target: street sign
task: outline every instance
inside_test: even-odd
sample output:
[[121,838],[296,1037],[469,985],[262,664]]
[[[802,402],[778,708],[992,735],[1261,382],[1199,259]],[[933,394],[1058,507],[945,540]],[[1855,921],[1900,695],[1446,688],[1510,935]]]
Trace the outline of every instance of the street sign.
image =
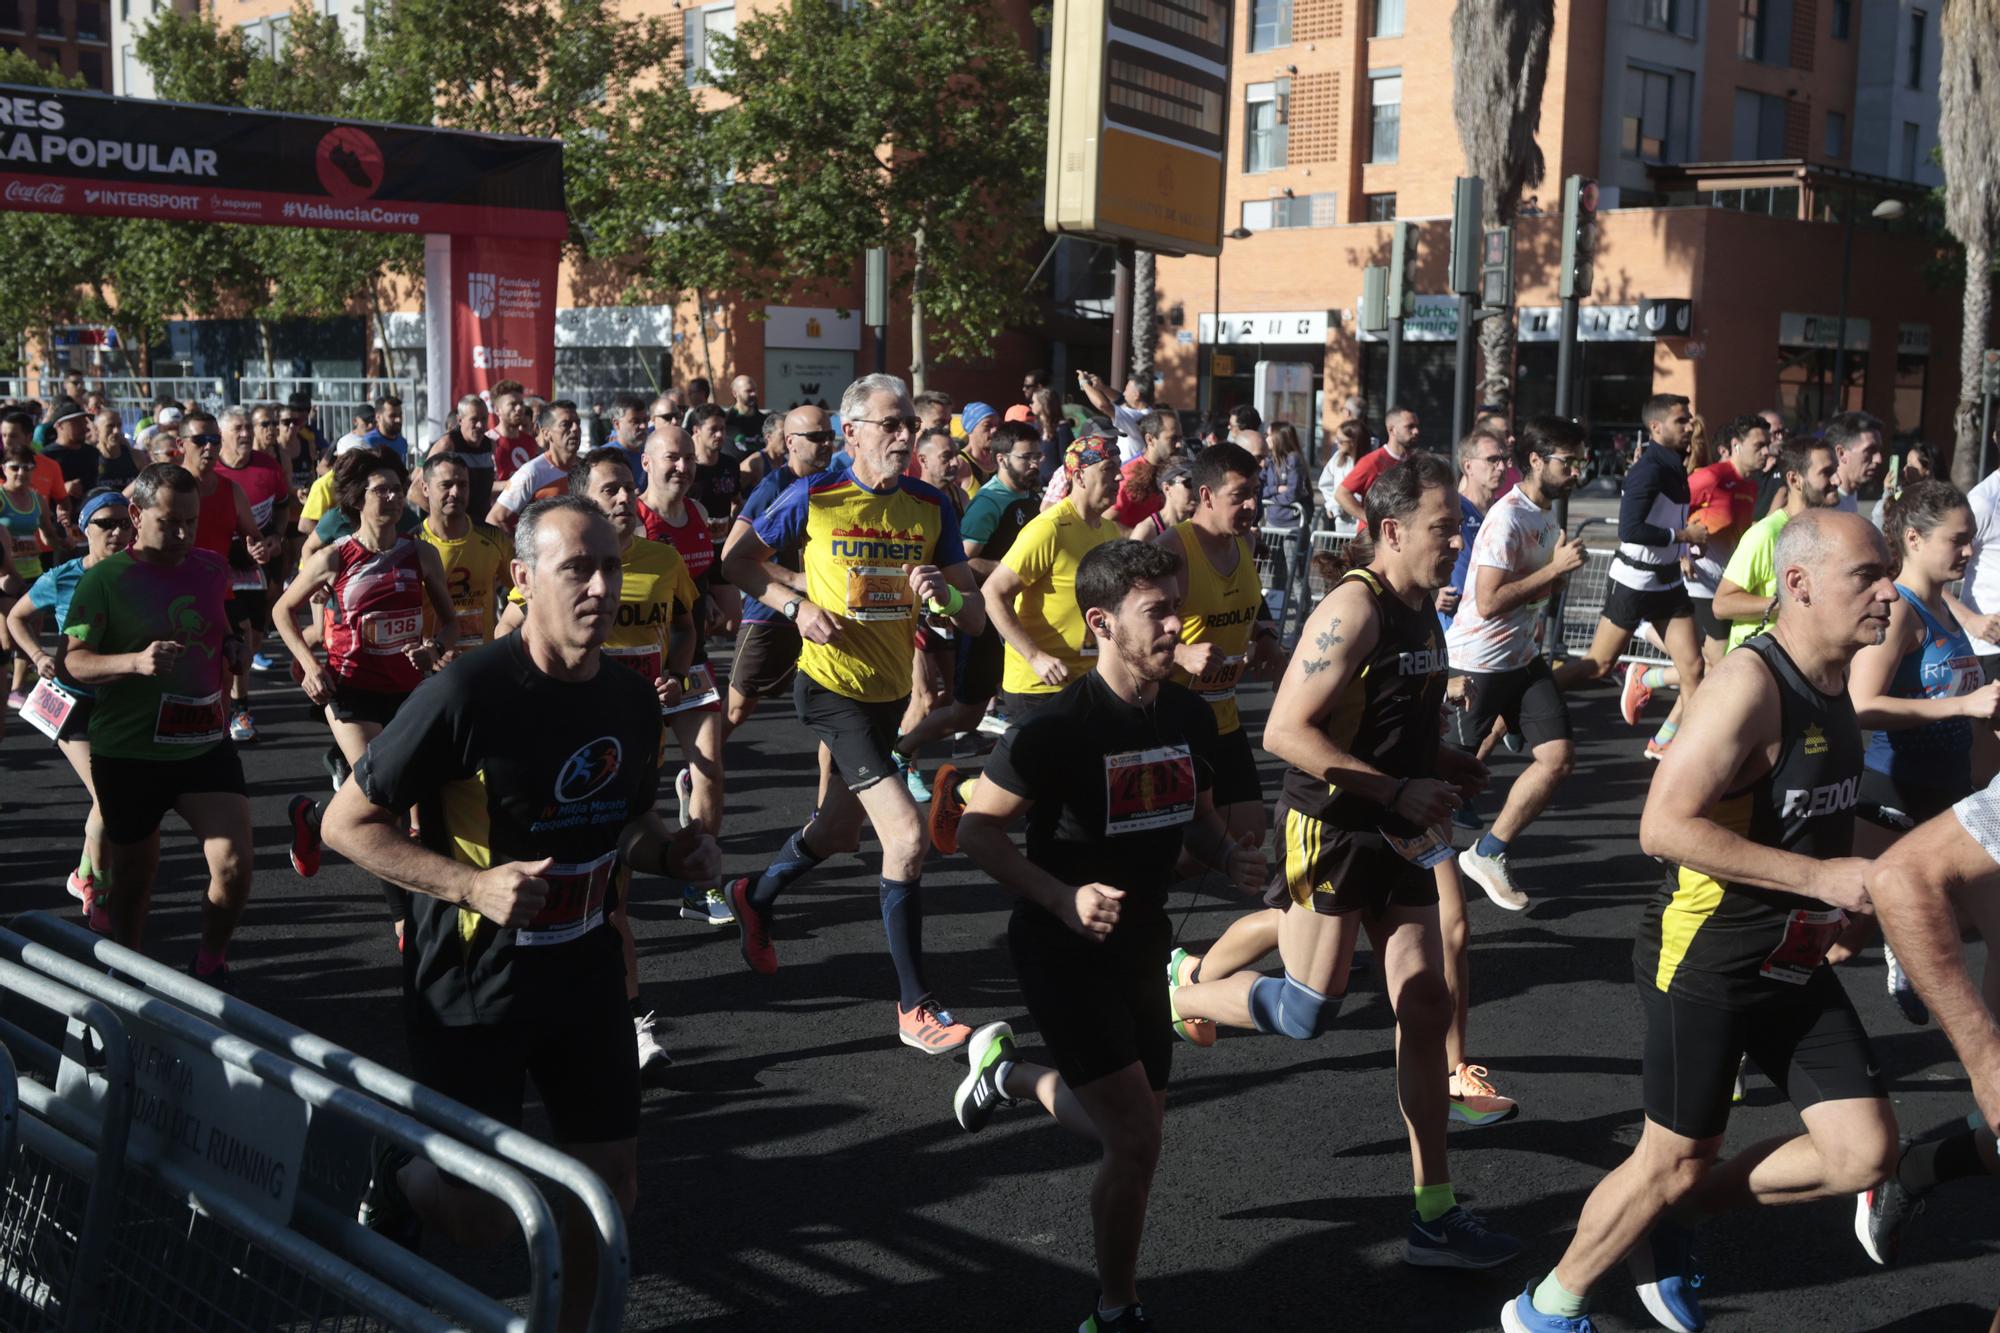
[[1216,256],[1222,241],[1221,185],[1226,153],[1233,4],[1228,0],[1179,0],[1169,7],[1154,0],[1057,0],[1053,13],[1045,218],[1047,230],[1170,253]]
[[1986,349],[1983,353],[1982,364],[1983,394],[2000,397],[2000,349]]
[[1481,305],[1497,309],[1512,307],[1514,300],[1514,284],[1512,227],[1505,226],[1484,231],[1481,276]]

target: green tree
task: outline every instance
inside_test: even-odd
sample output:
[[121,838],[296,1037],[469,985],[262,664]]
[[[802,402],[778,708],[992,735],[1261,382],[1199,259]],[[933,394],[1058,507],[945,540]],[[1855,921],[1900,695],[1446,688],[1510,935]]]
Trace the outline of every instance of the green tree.
[[1047,79],[993,5],[977,0],[870,0],[850,5],[796,0],[740,20],[734,39],[720,39],[705,160],[716,181],[729,181],[711,218],[689,236],[667,240],[669,253],[695,242],[711,283],[753,299],[795,290],[800,281],[846,281],[869,246],[886,245],[892,255],[893,289],[910,301],[913,384],[922,388],[932,343],[943,355],[984,355],[999,332],[1032,312],[1024,294],[1042,227],[1034,215],[1044,166]]
[[[21,370],[26,339],[48,345],[52,329],[59,324],[93,321],[98,313],[85,290],[92,277],[101,271],[108,257],[111,229],[100,219],[8,211],[0,213],[0,324],[17,334],[4,348],[5,369]],[[82,85],[18,52],[0,52],[0,82],[34,86],[62,87]]]

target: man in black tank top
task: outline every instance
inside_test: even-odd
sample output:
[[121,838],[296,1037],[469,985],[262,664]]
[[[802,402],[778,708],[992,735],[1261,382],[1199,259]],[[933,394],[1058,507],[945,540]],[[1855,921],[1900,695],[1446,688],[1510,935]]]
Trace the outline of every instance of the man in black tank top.
[[1412,1147],[1416,1210],[1410,1220],[1403,1259],[1419,1266],[1490,1268],[1517,1256],[1520,1246],[1456,1204],[1446,1160],[1447,1089],[1444,1056],[1453,1003],[1442,968],[1437,886],[1432,867],[1451,856],[1449,836],[1439,831],[1466,793],[1484,785],[1485,769],[1473,757],[1439,746],[1447,657],[1432,598],[1450,577],[1459,547],[1460,508],[1453,475],[1437,457],[1420,453],[1384,471],[1366,496],[1370,563],[1347,574],[1312,613],[1271,707],[1264,747],[1289,765],[1277,811],[1279,862],[1265,901],[1284,910],[1277,930],[1283,977],[1244,972],[1169,982],[1178,1033],[1202,1045],[1216,1022],[1307,1041],[1331,1025],[1347,988],[1353,953],[1363,928],[1370,933],[1398,1024],[1397,1085]]
[[[1673,875],[1644,918],[1633,962],[1648,1026],[1643,1071],[1645,1123],[1634,1154],[1597,1186],[1560,1265],[1502,1310],[1502,1326],[1517,1333],[1575,1329],[1590,1289],[1627,1255],[1638,1294],[1655,1319],[1672,1330],[1702,1327],[1692,1229],[1708,1214],[1733,1206],[1795,1203],[1865,1191],[1894,1167],[1898,1141],[1896,1123],[1860,1020],[1824,958],[1850,913],[1872,911],[1865,879],[1870,863],[1849,855],[1862,771],[1862,739],[1846,689],[1849,664],[1860,648],[1881,642],[1895,598],[1886,546],[1865,519],[1833,511],[1810,511],[1791,520],[1775,549],[1780,616],[1772,633],[1727,656],[1689,705],[1685,723],[1650,788],[1640,827],[1641,847],[1670,863]],[[1737,1068],[1746,1052],[1802,1112],[1805,1134],[1762,1142],[1718,1163]]]

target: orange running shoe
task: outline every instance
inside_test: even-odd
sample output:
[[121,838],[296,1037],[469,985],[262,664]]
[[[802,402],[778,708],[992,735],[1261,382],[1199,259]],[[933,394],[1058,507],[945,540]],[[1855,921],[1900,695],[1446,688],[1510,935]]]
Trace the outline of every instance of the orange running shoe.
[[933,780],[929,817],[929,831],[932,844],[940,854],[948,855],[956,853],[958,827],[967,805],[959,792],[960,771],[954,764],[946,763],[941,766]]
[[899,1037],[903,1044],[933,1056],[954,1054],[966,1048],[972,1034],[971,1026],[960,1023],[931,996],[925,996],[913,1009],[905,1010],[899,1004],[897,1008]]
[[1651,700],[1652,690],[1644,682],[1643,678],[1647,668],[1639,662],[1628,663],[1620,699],[1621,714],[1627,725],[1637,726],[1640,716]]
[[1449,1112],[1452,1119],[1472,1126],[1483,1126],[1501,1123],[1518,1115],[1519,1107],[1515,1101],[1500,1095],[1487,1080],[1488,1070],[1482,1066],[1460,1063],[1449,1077]]

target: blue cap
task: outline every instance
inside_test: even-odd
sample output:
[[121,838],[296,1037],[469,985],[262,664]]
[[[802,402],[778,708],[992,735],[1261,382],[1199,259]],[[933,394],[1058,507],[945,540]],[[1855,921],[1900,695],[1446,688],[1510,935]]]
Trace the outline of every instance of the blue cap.
[[966,434],[970,435],[982,422],[997,415],[995,408],[983,402],[973,402],[968,404],[960,411],[961,423]]

